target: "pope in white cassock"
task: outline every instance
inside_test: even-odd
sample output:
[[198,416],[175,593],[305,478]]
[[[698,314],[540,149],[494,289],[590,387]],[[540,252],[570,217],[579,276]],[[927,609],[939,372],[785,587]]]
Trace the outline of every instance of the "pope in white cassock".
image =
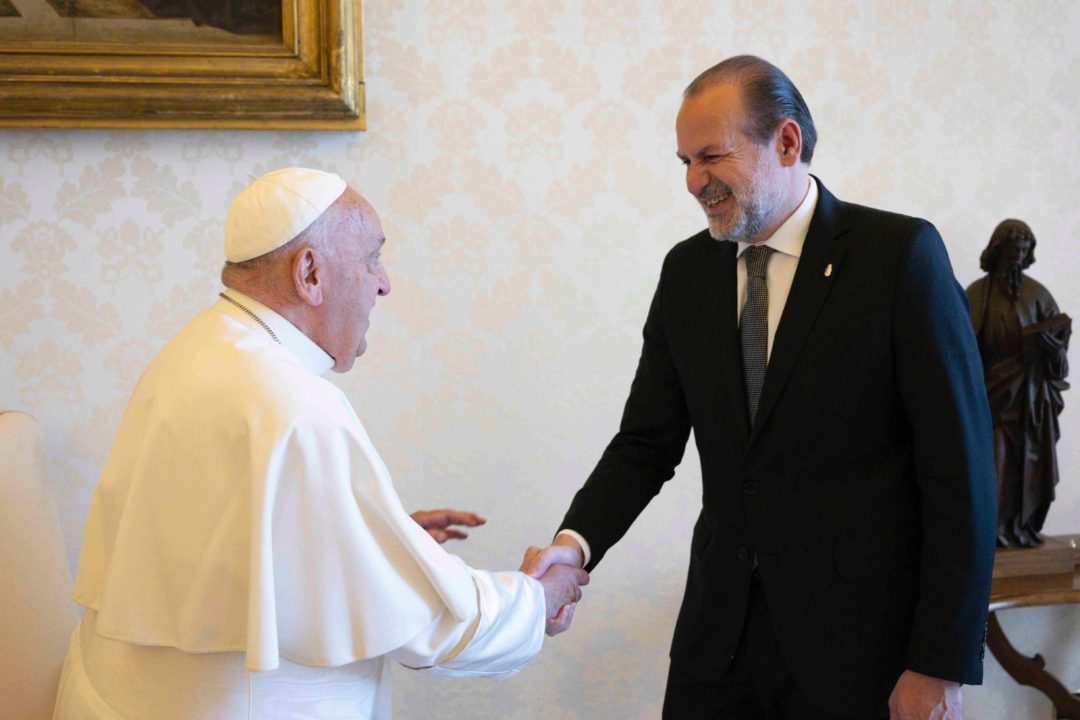
[[73,597],[85,609],[65,661],[54,717],[61,720],[184,720],[262,718],[387,718],[390,714],[389,661],[447,677],[503,676],[515,672],[539,652],[544,634],[564,630],[587,574],[559,565],[538,581],[518,572],[494,573],[473,570],[434,540],[461,534],[447,526],[478,521],[446,510],[409,516],[403,508],[386,469],[345,395],[322,376],[330,369],[345,373],[366,348],[365,337],[375,299],[391,290],[379,253],[385,237],[373,208],[337,175],[292,167],[255,179],[232,203],[225,232],[224,294],[169,342],[147,368],[133,394],[92,500]]

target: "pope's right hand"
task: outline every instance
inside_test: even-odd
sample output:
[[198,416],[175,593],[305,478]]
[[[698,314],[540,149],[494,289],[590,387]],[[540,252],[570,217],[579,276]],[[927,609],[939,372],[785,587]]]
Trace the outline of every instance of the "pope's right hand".
[[553,565],[538,579],[544,589],[547,621],[545,630],[547,635],[551,636],[561,633],[570,626],[577,601],[582,597],[581,586],[588,584],[589,576],[585,570],[565,565]]

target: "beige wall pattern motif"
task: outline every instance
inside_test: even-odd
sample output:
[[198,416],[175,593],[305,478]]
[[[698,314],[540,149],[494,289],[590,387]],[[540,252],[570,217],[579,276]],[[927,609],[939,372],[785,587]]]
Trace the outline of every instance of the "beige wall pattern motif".
[[[515,567],[526,544],[545,542],[616,426],[639,350],[640,329],[664,253],[672,244],[705,226],[674,157],[673,119],[682,87],[699,71],[730,53],[755,52],[786,68],[810,103],[821,134],[813,169],[840,198],[930,218],[942,232],[962,284],[976,279],[979,254],[997,221],[1012,215],[1028,221],[1039,239],[1039,262],[1031,269],[1069,313],[1080,314],[1074,241],[1080,236],[1080,174],[1074,153],[1080,79],[1080,4],[1069,1],[749,2],[637,0],[364,0],[369,132],[0,131],[0,407],[28,410],[42,421],[72,564],[76,561],[88,500],[128,396],[146,362],[187,319],[211,302],[217,290],[222,228],[229,200],[255,175],[291,163],[337,171],[367,195],[383,216],[393,291],[375,310],[368,353],[350,375],[335,377],[358,408],[409,507],[458,506],[486,513],[490,523],[454,549],[482,568]],[[700,489],[696,455],[691,447],[678,474],[596,572],[570,632],[554,640],[524,673],[503,683],[433,681],[398,670],[395,702],[399,718],[657,718]],[[1080,676],[1080,616],[1071,609],[1005,612],[1005,628],[1025,650],[1039,649],[1071,678]],[[1080,513],[1080,395],[1067,394],[1061,441],[1062,483],[1047,525],[1051,532],[1077,532]],[[986,686],[966,690],[969,718],[1049,717],[1048,703],[1008,680],[989,659]]]

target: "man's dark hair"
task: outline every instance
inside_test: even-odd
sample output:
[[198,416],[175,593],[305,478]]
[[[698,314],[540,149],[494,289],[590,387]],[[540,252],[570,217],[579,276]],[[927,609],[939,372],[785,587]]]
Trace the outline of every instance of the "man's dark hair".
[[684,98],[692,97],[711,87],[734,82],[741,88],[741,96],[746,109],[749,124],[743,130],[746,135],[760,144],[769,143],[777,127],[785,119],[792,119],[799,125],[802,135],[801,161],[807,164],[811,162],[817,137],[816,130],[810,111],[798,89],[786,74],[774,65],[758,57],[749,55],[740,55],[726,59],[702,73],[689,84],[684,92]]
[[980,268],[985,272],[991,273],[996,270],[1002,246],[1015,240],[1026,240],[1030,243],[1028,251],[1021,264],[1021,269],[1028,269],[1035,261],[1034,251],[1036,246],[1036,239],[1029,226],[1022,221],[1015,219],[1006,219],[1000,223],[993,232],[990,240],[980,257]]

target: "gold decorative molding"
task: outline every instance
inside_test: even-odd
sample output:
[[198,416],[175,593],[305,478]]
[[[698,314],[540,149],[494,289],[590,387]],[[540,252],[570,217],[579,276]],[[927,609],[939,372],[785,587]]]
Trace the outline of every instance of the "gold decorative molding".
[[171,43],[157,47],[120,42],[5,40],[0,46],[0,127],[242,128],[257,129],[338,129],[361,130],[365,128],[362,41],[361,0],[282,0],[281,42],[254,43],[238,36],[236,43],[216,41],[212,44]]

